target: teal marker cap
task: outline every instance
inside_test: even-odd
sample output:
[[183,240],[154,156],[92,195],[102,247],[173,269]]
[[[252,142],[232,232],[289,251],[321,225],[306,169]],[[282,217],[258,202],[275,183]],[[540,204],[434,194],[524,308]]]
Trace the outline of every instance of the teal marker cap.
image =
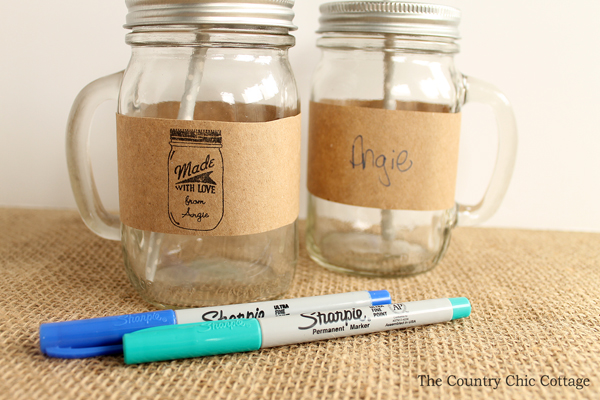
[[262,336],[259,322],[255,319],[234,319],[177,325],[165,326],[140,330],[123,336],[123,347],[125,363],[131,364],[206,356],[238,352],[252,351],[260,349],[262,342]]
[[460,297],[458,298],[451,298],[449,299],[452,305],[453,313],[452,320],[468,317],[471,313],[471,305],[468,299],[464,297]]

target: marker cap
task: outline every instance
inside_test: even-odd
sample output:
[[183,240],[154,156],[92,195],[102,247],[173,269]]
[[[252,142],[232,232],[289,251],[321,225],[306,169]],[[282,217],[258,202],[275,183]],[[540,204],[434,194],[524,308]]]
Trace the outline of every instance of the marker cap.
[[123,340],[124,359],[127,364],[169,360],[257,350],[261,348],[262,338],[260,325],[257,319],[233,319],[231,320],[213,321],[145,329],[124,335]]
[[122,352],[122,338],[125,334],[142,329],[160,326],[177,324],[174,310],[164,310],[160,311],[90,319],[41,324],[39,329],[40,339],[40,347],[43,353],[51,357],[68,358],[83,358],[104,355],[117,354]]
[[468,299],[464,297],[457,298],[449,298],[450,302],[451,302],[452,306],[453,313],[452,320],[468,317],[471,313],[471,305]]
[[376,291],[368,291],[369,294],[372,300],[372,305],[375,306],[380,305],[391,304],[391,297],[390,293],[386,290],[378,290]]

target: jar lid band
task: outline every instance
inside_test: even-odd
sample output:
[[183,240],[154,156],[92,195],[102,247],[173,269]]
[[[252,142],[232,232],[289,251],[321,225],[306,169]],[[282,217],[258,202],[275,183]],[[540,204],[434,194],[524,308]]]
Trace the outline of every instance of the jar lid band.
[[460,10],[452,7],[441,5],[417,3],[411,3],[396,1],[345,1],[328,3],[321,5],[320,29],[316,32],[355,32],[386,33],[446,37],[455,39],[459,38],[458,26],[460,21]]
[[293,10],[294,0],[125,0],[128,10],[125,28],[131,28],[140,26],[161,25],[201,24],[218,25],[243,25],[285,28],[289,30],[297,30],[296,26],[292,23],[294,16]]

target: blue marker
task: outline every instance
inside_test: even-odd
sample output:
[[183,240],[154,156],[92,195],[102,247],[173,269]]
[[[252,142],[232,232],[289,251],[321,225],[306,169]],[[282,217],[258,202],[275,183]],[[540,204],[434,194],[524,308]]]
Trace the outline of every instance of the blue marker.
[[207,322],[145,329],[123,336],[125,363],[130,364],[249,351],[272,347],[390,330],[443,322],[470,316],[471,310],[470,302],[465,298],[444,298],[438,299],[364,307],[342,307],[336,310],[324,311],[314,310],[280,318],[246,319]]
[[203,308],[159,311],[91,319],[40,324],[40,347],[43,353],[51,357],[66,358],[82,358],[123,353],[122,341],[123,335],[143,329],[171,325],[235,319],[283,317],[306,312],[387,304],[391,304],[391,297],[387,290],[379,291],[364,291],[291,299]]

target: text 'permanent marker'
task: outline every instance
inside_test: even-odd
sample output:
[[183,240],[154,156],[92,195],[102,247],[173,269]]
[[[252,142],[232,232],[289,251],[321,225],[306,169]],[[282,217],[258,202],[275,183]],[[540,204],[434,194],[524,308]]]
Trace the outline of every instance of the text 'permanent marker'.
[[148,328],[172,325],[245,318],[265,318],[280,317],[307,312],[387,304],[392,303],[388,290],[379,291],[364,291],[300,298],[192,309],[167,310],[90,319],[41,324],[39,332],[40,336],[40,347],[43,353],[51,357],[66,358],[82,358],[123,353],[122,339],[125,334]]
[[249,351],[272,347],[396,329],[443,322],[469,316],[471,312],[470,302],[465,298],[445,298],[429,300],[356,308],[357,307],[342,308],[331,311],[311,311],[279,318],[247,319],[208,322],[151,328],[124,335],[123,339],[125,362],[130,364]]

